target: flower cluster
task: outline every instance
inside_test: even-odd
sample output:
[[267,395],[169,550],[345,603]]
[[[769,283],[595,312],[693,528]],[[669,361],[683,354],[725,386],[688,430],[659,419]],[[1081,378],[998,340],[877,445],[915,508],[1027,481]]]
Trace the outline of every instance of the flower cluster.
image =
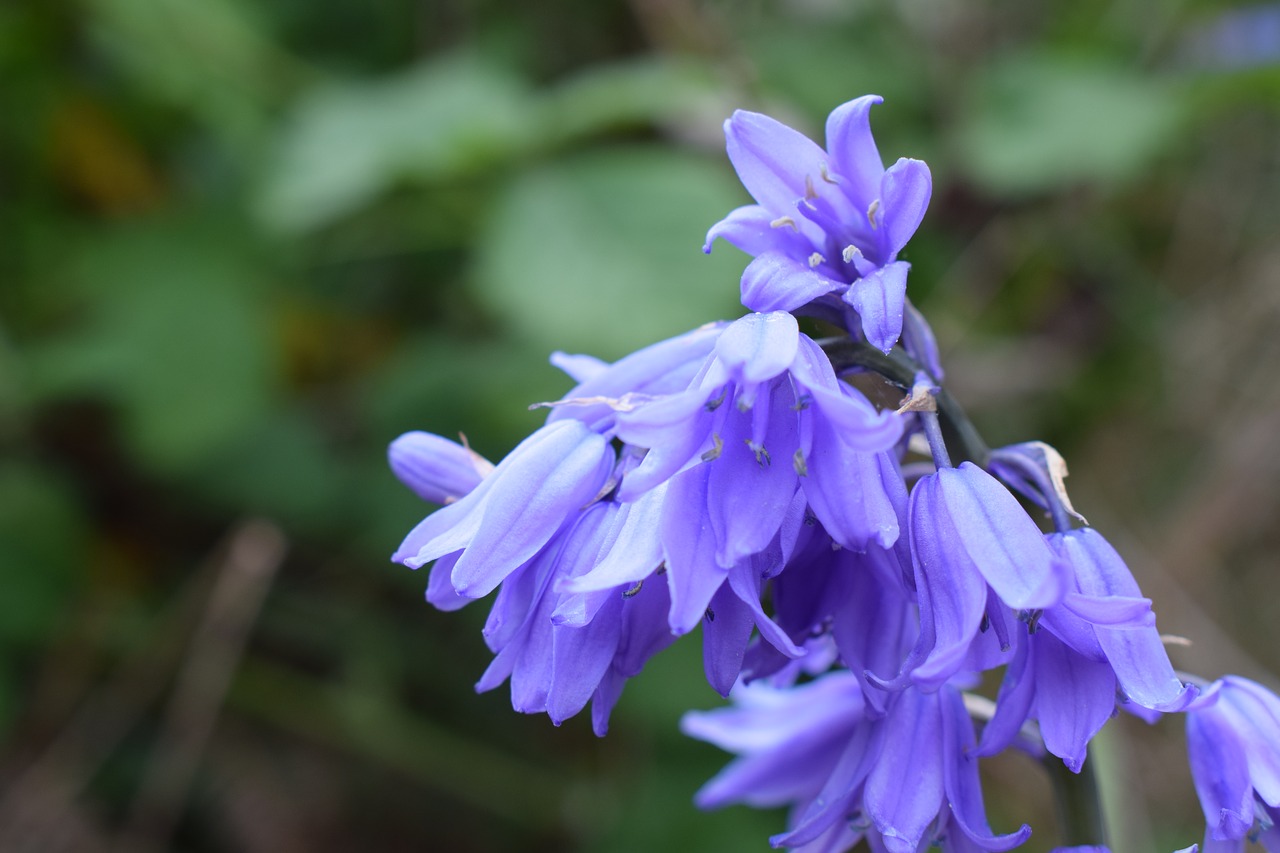
[[[495,465],[464,446],[434,435],[408,433],[390,445],[391,468],[421,498],[442,505],[411,532],[392,558],[414,569],[431,564],[426,599],[443,610],[455,609],[498,590],[483,635],[495,657],[476,687],[486,691],[509,681],[513,707],[561,722],[591,703],[594,730],[602,735],[626,681],[674,640],[701,625],[706,681],[735,705],[685,717],[684,731],[739,755],[696,796],[699,805],[790,806],[790,824],[772,843],[801,850],[838,852],[865,838],[876,851],[1008,850],[1023,844],[1032,830],[993,833],[985,814],[977,761],[1011,746],[1049,754],[1079,774],[1090,741],[1120,706],[1149,717],[1187,709],[1192,767],[1210,827],[1205,849],[1238,849],[1255,824],[1267,849],[1277,849],[1273,824],[1280,804],[1280,700],[1253,683],[1230,677],[1201,693],[1174,673],[1147,600],[1120,557],[1096,530],[1080,525],[1061,485],[1060,458],[1040,442],[988,450],[941,385],[943,373],[929,326],[905,296],[909,264],[899,257],[924,216],[932,189],[927,166],[906,158],[885,170],[869,128],[869,95],[836,108],[827,122],[827,149],[766,116],[738,111],[725,125],[729,157],[756,204],[737,209],[709,230],[706,249],[719,237],[754,256],[740,281],[745,317],[700,328],[609,363],[558,353],[551,360],[577,384],[548,408],[546,423]],[[879,409],[845,378],[875,372],[906,392],[898,410]],[[981,673],[1002,667],[1004,675],[994,702],[974,694]],[[838,335],[818,341],[801,331],[797,315],[831,324]],[[1047,534],[1028,508],[1043,509],[1053,528]]]

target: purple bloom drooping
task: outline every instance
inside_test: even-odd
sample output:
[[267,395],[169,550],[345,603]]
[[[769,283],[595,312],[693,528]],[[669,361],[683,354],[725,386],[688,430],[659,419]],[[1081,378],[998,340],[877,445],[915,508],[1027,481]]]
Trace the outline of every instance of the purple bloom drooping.
[[1154,615],[1125,564],[1103,537],[1090,527],[1047,536],[1050,546],[1072,569],[1072,587],[1061,603],[1044,611],[1033,634],[1021,630],[1016,636],[1017,649],[1001,687],[995,717],[983,732],[983,754],[993,754],[1011,742],[1027,718],[1037,718],[1047,751],[1063,759],[1071,771],[1078,773],[1086,757],[1087,744],[1114,713],[1119,689],[1123,701],[1143,709],[1162,712],[1181,711],[1198,693],[1176,676],[1154,623]]
[[1210,853],[1242,852],[1251,828],[1258,823],[1258,840],[1269,853],[1280,851],[1280,755],[1280,698],[1255,682],[1236,676],[1227,676],[1213,683],[1187,713],[1187,745],[1193,779],[1206,818],[1207,828],[1203,850]]
[[429,503],[450,504],[471,492],[495,468],[489,461],[469,448],[437,435],[416,431],[399,436],[388,448],[388,460],[393,472],[403,483]]
[[741,278],[743,304],[755,311],[795,311],[816,300],[825,300],[845,313],[856,310],[861,331],[869,342],[887,353],[894,345],[902,332],[908,264],[896,258],[922,221],[931,193],[931,176],[924,162],[904,158],[885,170],[869,127],[869,108],[883,99],[870,94],[840,106],[828,116],[826,151],[803,135],[767,116],[739,110],[725,124],[728,154],[742,182],[758,204],[738,208],[708,231],[704,252],[718,236],[755,257]]
[[[920,638],[893,686],[902,687],[909,679],[925,690],[935,690],[961,669],[981,667],[967,666],[974,641],[986,618],[997,635],[1007,632],[1006,610],[1037,610],[1060,602],[1068,574],[1067,565],[1050,550],[1039,529],[1005,487],[976,465],[966,462],[957,468],[944,468],[919,480],[910,495],[910,542],[920,609]],[[1000,637],[1000,645],[1009,646],[1008,638]]]
[[839,381],[821,348],[799,330],[795,318],[784,312],[748,315],[726,327],[688,390],[642,402],[617,414],[617,435],[630,445],[648,449],[642,463],[622,476],[618,499],[631,502],[664,483],[668,488],[661,524],[661,539],[673,600],[671,627],[677,633],[687,632],[699,621],[733,567],[768,548],[802,499],[842,546],[861,549],[871,544],[892,545],[899,533],[894,489],[903,490],[895,468],[875,455],[893,446],[903,430],[900,417],[878,411],[852,387]]
[[804,850],[844,850],[866,835],[874,847],[896,853],[913,853],[941,840],[946,848],[1004,851],[1022,844],[1031,833],[1027,826],[1009,835],[993,836],[986,821],[975,757],[973,728],[959,693],[950,688],[929,695],[911,688],[895,696],[886,716],[870,717],[856,678],[846,671],[830,673],[808,684],[782,691],[759,684],[735,690],[736,708],[686,715],[681,725],[686,734],[714,743],[740,756],[699,791],[695,802],[707,809],[740,801],[759,806],[792,805],[790,831],[771,839],[775,846]]

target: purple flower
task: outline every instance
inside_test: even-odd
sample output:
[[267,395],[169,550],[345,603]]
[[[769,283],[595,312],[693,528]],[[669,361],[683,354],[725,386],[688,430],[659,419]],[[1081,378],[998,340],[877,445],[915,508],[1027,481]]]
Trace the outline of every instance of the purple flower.
[[557,542],[510,576],[502,585],[484,629],[485,640],[496,656],[476,686],[479,691],[491,690],[510,678],[513,709],[526,713],[546,712],[556,725],[579,712],[590,700],[593,705],[593,726],[600,736],[607,730],[608,717],[626,679],[638,674],[647,660],[674,640],[664,623],[669,601],[663,584],[644,584],[601,591],[588,605],[557,592],[564,582],[590,570],[601,551],[609,551],[615,540],[621,508],[614,502],[599,502],[580,514],[574,525],[559,536]]
[[904,158],[885,171],[869,127],[869,108],[883,99],[869,95],[839,106],[826,120],[827,151],[798,132],[766,116],[739,110],[725,124],[728,154],[742,182],[758,204],[738,208],[708,231],[704,252],[718,236],[755,257],[742,276],[742,304],[755,311],[796,311],[819,299],[843,313],[856,310],[864,337],[886,353],[892,348],[902,332],[908,264],[896,259],[922,220],[931,192],[931,176],[924,162]]
[[[621,455],[611,447],[620,414],[685,389],[729,326],[706,327],[637,352],[610,366],[585,356],[555,355],[552,360],[580,383],[567,397],[554,404],[547,422],[495,467],[453,442],[417,432],[398,439],[389,451],[394,471],[421,495],[447,504],[414,528],[393,558],[415,569],[433,561],[427,588],[428,602],[450,611],[501,587],[483,633],[495,658],[476,687],[487,691],[510,679],[513,707],[522,712],[546,712],[557,724],[592,701],[595,728],[602,733],[625,680],[637,674],[647,659],[672,641],[673,597],[686,601],[689,589],[676,581],[700,575],[676,572],[654,579],[665,564],[697,562],[699,542],[688,537],[691,504],[703,508],[707,500],[688,491],[706,488],[708,468],[658,485],[624,504],[614,498],[618,482],[637,465],[645,450],[624,444]],[[703,620],[707,677],[712,686],[726,695],[739,674],[746,648],[755,629],[787,659],[803,653],[766,615],[759,601],[765,581],[781,567],[781,548],[764,539],[758,551],[741,554],[699,604],[680,633]]]
[[1245,850],[1245,840],[1256,821],[1258,828],[1257,840],[1271,853],[1280,851],[1280,759],[1280,698],[1255,682],[1236,676],[1227,676],[1213,683],[1187,713],[1187,744],[1193,779],[1207,821],[1204,853],[1224,853]]
[[684,389],[724,328],[714,324],[643,349],[611,365],[586,357],[557,353],[552,360],[580,383],[563,399],[553,405],[546,424],[522,442],[491,472],[467,455],[469,451],[451,442],[421,433],[411,433],[394,442],[389,452],[394,471],[421,495],[442,498],[448,505],[429,516],[410,533],[391,559],[414,568],[456,553],[449,579],[457,595],[475,599],[489,593],[506,577],[541,551],[562,527],[573,522],[579,510],[613,490],[619,458],[609,445],[618,410],[629,408],[631,399],[646,399]]
[[[830,634],[843,664],[850,669],[861,686],[871,715],[882,716],[889,694],[873,688],[865,673],[897,668],[917,639],[918,621],[911,590],[905,585],[902,559],[897,548],[887,549],[872,545],[862,552],[839,547],[817,522],[803,526],[793,557],[772,582],[772,596],[775,620],[795,643]],[[762,644],[749,675],[758,678],[788,664],[788,660]]]
[[1150,608],[1124,562],[1104,538],[1090,527],[1047,536],[1051,548],[1071,567],[1072,585],[1062,603],[1044,610],[1035,633],[1017,632],[1017,649],[1000,690],[995,717],[983,732],[983,754],[994,754],[1010,742],[1028,717],[1038,719],[1045,748],[1077,773],[1085,760],[1088,743],[1114,713],[1119,689],[1122,701],[1150,711],[1170,712],[1184,709],[1198,692],[1177,678],[1159,635]]
[[934,690],[963,669],[984,669],[995,663],[975,659],[975,640],[986,625],[1004,650],[1010,646],[1008,611],[1036,611],[1060,602],[1069,571],[1063,560],[1052,553],[1040,530],[1005,487],[973,463],[966,462],[957,468],[944,468],[922,478],[911,491],[909,513],[910,544],[920,611],[920,637],[892,686],[899,688],[911,681],[923,689]]
[[1009,850],[1023,843],[1031,833],[1027,827],[1007,836],[993,836],[986,821],[975,757],[973,728],[959,693],[949,687],[928,695],[912,688],[896,695],[886,715],[877,719],[869,716],[857,681],[850,672],[835,672],[785,692],[759,684],[735,690],[736,708],[686,715],[681,726],[686,733],[740,755],[700,791],[695,800],[701,808],[713,808],[739,801],[758,806],[792,805],[789,831],[770,839],[774,845],[807,850],[841,850],[868,835],[875,848],[897,853],[914,853],[937,841],[952,841],[958,849]]
[[460,595],[474,599],[486,595],[515,570],[538,554],[559,530],[600,494],[616,462],[615,454],[605,438],[577,421],[562,421],[545,425],[519,445],[470,494],[430,515],[410,533],[392,559],[414,568],[455,553],[460,554],[449,575],[453,588]]
[[388,449],[388,460],[394,474],[425,501],[441,504],[450,504],[471,492],[495,467],[488,460],[468,447],[434,434],[416,431],[403,434],[391,443]]
[[667,487],[660,536],[672,594],[671,627],[677,634],[692,630],[734,567],[769,548],[789,517],[799,523],[806,504],[842,546],[863,549],[873,542],[890,546],[899,535],[896,506],[904,490],[892,461],[878,454],[895,444],[901,433],[901,418],[878,411],[853,388],[839,381],[823,351],[798,329],[795,318],[784,312],[748,315],[726,327],[688,390],[643,402],[617,414],[617,436],[630,445],[648,449],[641,464],[623,476],[617,497],[629,502],[660,486]]

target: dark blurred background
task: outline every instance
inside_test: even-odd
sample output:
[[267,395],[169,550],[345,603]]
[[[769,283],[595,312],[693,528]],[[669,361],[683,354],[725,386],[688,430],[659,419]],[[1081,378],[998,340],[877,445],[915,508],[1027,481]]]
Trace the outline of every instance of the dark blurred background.
[[[582,718],[561,727],[511,712],[504,689],[479,697],[471,689],[488,660],[479,632],[486,605],[441,615],[422,602],[425,576],[387,562],[399,539],[427,510],[385,470],[384,445],[410,428],[457,434],[495,460],[540,422],[527,404],[559,396],[569,385],[545,360],[554,348],[612,357],[706,321],[737,316],[737,278],[746,258],[723,243],[709,259],[698,250],[706,227],[746,199],[724,155],[720,124],[735,107],[759,108],[817,136],[828,109],[867,91],[886,96],[872,117],[883,155],[926,158],[936,181],[931,209],[910,249],[912,295],[934,321],[954,389],[995,445],[1042,437],[1068,457],[1075,505],[1124,552],[1170,632],[1195,640],[1172,650],[1177,664],[1207,676],[1236,671],[1275,686],[1276,521],[1280,492],[1280,6],[1126,0],[1015,4],[953,0],[550,0],[534,4],[503,0],[14,0],[0,5],[0,851],[762,851],[784,816],[738,809],[699,815],[689,798],[725,757],[677,734],[681,711],[720,703],[701,678],[699,639],[686,638],[626,689],[609,738],[597,741]],[[1120,851],[1170,850],[1202,833],[1176,719],[1155,728],[1124,718],[1094,748]],[[1033,821],[1032,852],[1055,841],[1046,783],[1030,761],[1015,755],[989,762],[988,803],[997,829]]]

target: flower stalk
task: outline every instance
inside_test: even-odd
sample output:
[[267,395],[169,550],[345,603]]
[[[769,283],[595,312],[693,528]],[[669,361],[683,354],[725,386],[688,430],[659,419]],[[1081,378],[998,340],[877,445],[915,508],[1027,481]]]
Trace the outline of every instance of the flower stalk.
[[1048,754],[1042,762],[1051,781],[1061,834],[1061,845],[1066,847],[1083,846],[1106,847],[1107,836],[1099,788],[1092,764],[1085,762],[1078,773],[1072,773],[1062,762]]

